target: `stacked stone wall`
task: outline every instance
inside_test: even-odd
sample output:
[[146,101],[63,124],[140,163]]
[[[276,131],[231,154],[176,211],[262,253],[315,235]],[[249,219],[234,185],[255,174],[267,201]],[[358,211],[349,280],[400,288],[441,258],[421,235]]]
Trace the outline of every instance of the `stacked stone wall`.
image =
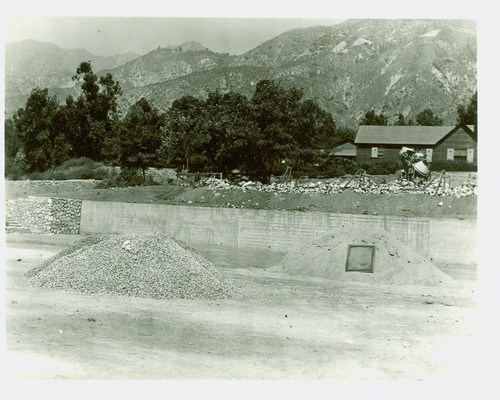
[[78,234],[80,229],[81,210],[82,200],[70,199],[39,197],[29,197],[9,200],[6,200],[6,231],[9,232],[71,234]]
[[80,225],[82,204],[82,200],[71,199],[53,198],[52,201],[51,217],[52,215],[51,233],[74,234],[78,234],[80,230]]

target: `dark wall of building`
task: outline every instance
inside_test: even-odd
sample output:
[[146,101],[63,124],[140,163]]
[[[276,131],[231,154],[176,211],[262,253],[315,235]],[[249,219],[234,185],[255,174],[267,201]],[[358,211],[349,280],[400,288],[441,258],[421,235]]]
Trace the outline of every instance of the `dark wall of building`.
[[[377,163],[400,163],[400,158],[399,152],[403,146],[377,145],[364,145],[360,144],[357,149],[356,162],[361,165],[366,164],[370,165]],[[371,158],[372,151],[372,147],[377,147],[383,151],[383,156],[379,156],[378,158]]]
[[433,161],[440,161],[445,162],[447,159],[447,149],[449,148],[466,150],[467,149],[474,149],[474,159],[473,164],[477,166],[477,143],[468,133],[463,130],[463,128],[459,128],[456,132],[442,142],[438,143],[434,150],[433,155]]
[[[433,148],[432,162],[446,162],[448,148],[459,149],[464,150],[474,148],[474,159],[473,164],[477,166],[477,142],[462,128],[460,128],[446,139],[434,146],[413,145],[409,142],[406,146],[411,148],[426,155],[426,148]],[[361,165],[365,164],[369,165],[377,163],[393,162],[400,163],[400,157],[399,152],[403,146],[397,145],[358,144],[357,151],[356,162]],[[380,153],[381,148],[384,155],[377,158],[372,158],[372,147],[378,147]]]

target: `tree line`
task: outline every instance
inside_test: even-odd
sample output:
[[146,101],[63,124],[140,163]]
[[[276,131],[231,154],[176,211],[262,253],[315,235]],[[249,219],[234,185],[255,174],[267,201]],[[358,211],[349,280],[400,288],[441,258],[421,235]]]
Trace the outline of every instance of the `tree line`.
[[[143,178],[148,167],[170,167],[201,172],[221,172],[226,175],[236,169],[262,181],[268,181],[271,174],[282,173],[283,163],[299,169],[305,164],[314,163],[314,158],[320,149],[327,149],[343,138],[354,137],[354,130],[337,126],[331,114],[322,109],[315,100],[303,100],[303,92],[295,88],[286,89],[274,81],[264,80],[256,84],[254,93],[250,98],[235,92],[208,91],[205,100],[186,95],[176,101],[163,113],[143,98],[136,101],[122,117],[116,103],[123,90],[110,74],[100,77],[94,73],[90,62],[81,62],[72,79],[81,84],[81,93],[76,99],[69,95],[64,104],[59,104],[55,96],[49,96],[48,89],[33,89],[24,106],[5,122],[5,149],[6,173],[16,168],[25,173],[50,170],[73,158],[84,157],[128,170],[142,171]],[[372,111],[366,112],[363,124],[387,124],[387,117]],[[458,108],[459,118],[471,118],[471,104]],[[417,123],[436,122],[436,117],[427,113],[421,119],[417,115]]]
[[[438,115],[436,115],[432,109],[427,108],[417,114],[415,120],[411,119],[406,120],[403,114],[399,113],[394,125],[399,126],[443,126],[443,119]],[[460,104],[457,108],[457,124],[463,123],[469,125],[474,125],[477,132],[477,93],[476,91],[467,104]],[[360,124],[363,125],[388,125],[389,117],[382,113],[378,114],[373,110],[369,110],[364,116]]]

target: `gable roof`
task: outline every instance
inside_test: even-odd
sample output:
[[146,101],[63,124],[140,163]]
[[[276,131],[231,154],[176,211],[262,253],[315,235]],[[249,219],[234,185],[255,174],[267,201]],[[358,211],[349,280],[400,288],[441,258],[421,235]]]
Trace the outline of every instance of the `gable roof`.
[[329,155],[349,157],[355,157],[356,155],[356,147],[354,143],[354,140],[350,138],[346,138],[336,143],[332,146],[330,150]]
[[346,143],[350,143],[354,144],[354,139],[349,138],[345,138],[335,143],[330,147],[333,148],[337,147]]
[[360,125],[355,140],[355,144],[382,144],[415,145],[434,145],[458,127],[456,126],[388,126]]

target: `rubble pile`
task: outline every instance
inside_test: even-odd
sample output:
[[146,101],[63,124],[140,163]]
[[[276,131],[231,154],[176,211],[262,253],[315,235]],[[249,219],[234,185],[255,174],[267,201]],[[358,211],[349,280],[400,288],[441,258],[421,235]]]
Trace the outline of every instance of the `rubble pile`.
[[160,233],[114,235],[106,237],[96,237],[84,239],[81,243],[77,242],[63,252],[30,271],[26,275],[33,286],[79,293],[90,294],[118,295],[159,299],[217,299],[230,297],[234,290],[234,284],[193,248],[187,244]]
[[211,178],[206,180],[205,184],[209,189],[218,190],[223,190],[236,189],[245,191],[250,190],[271,193],[325,194],[341,193],[346,190],[351,190],[357,193],[386,194],[412,193],[417,194],[425,194],[433,196],[445,196],[450,195],[458,197],[473,196],[477,196],[477,184],[468,182],[453,188],[446,180],[437,179],[423,184],[419,184],[406,180],[396,180],[388,183],[378,184],[368,177],[343,182],[339,179],[328,179],[323,181],[302,183],[297,181],[292,181],[285,183],[277,183],[263,184],[259,182],[250,181],[237,184],[232,183],[225,179],[221,179]]

